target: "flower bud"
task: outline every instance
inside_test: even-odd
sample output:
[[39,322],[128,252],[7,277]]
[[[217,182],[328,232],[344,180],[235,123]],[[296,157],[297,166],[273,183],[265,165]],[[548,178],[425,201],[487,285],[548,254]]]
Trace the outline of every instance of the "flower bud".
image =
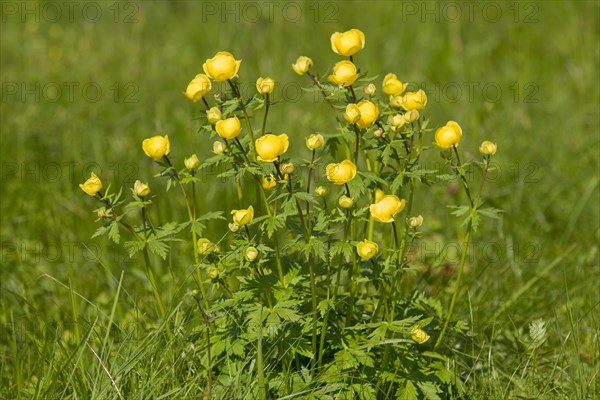
[[415,109],[414,110],[410,110],[408,111],[404,114],[404,118],[406,122],[411,123],[418,120],[419,118],[419,111]]
[[200,167],[200,162],[196,154],[194,154],[188,158],[184,158],[184,164],[186,168],[187,169],[191,171],[196,169]]
[[430,339],[430,336],[423,330],[418,326],[416,326],[412,328],[411,333],[411,339],[417,343],[422,344],[426,342]]
[[200,255],[205,256],[213,252],[214,248],[215,245],[209,240],[205,238],[199,238],[197,242],[197,251]]
[[358,78],[357,68],[356,68],[355,64],[348,60],[343,60],[335,64],[333,68],[332,74],[328,76],[328,81],[333,83],[339,86],[349,86],[353,84]]
[[454,121],[448,121],[446,125],[437,129],[434,135],[435,140],[435,144],[440,148],[445,149],[451,148],[458,145],[461,139],[462,134],[462,130],[460,126]]
[[92,171],[90,178],[87,179],[83,184],[79,184],[79,187],[87,194],[91,196],[95,196],[102,188],[102,183],[99,177],[97,177]]
[[496,153],[497,149],[497,145],[495,143],[486,140],[482,142],[479,148],[480,153],[484,155],[493,155]]
[[383,92],[389,95],[401,95],[407,87],[407,84],[400,81],[395,74],[389,73],[384,76],[382,87]]
[[223,142],[219,141],[215,141],[213,144],[213,153],[214,153],[218,155],[222,154],[226,149],[226,145]]
[[327,188],[324,186],[319,186],[315,188],[315,194],[320,197],[324,197],[327,196],[328,192],[329,192]]
[[195,289],[191,291],[191,295],[196,298],[199,298],[201,294],[201,291],[196,289]]
[[365,47],[365,36],[363,32],[357,29],[351,29],[343,33],[337,32],[333,33],[330,38],[331,46],[332,50],[336,53],[345,56],[352,56]]
[[394,195],[384,195],[380,200],[373,204],[371,204],[369,208],[371,215],[375,221],[386,223],[394,222],[394,216],[400,212],[404,209],[406,204],[406,200],[400,199]]
[[395,131],[403,126],[406,122],[404,116],[401,114],[397,114],[395,115],[390,115],[388,118],[388,124],[391,125],[393,131]]
[[423,222],[423,218],[422,215],[419,215],[415,217],[411,217],[408,222],[409,226],[413,228],[416,228],[421,226]]
[[210,279],[214,280],[218,279],[219,275],[219,269],[215,265],[211,265],[207,270],[207,275]]
[[271,78],[269,77],[265,78],[259,77],[256,82],[256,88],[259,94],[268,94],[273,92],[275,87],[275,81]]
[[339,198],[338,202],[339,206],[344,209],[348,209],[353,207],[354,203],[354,201],[352,198],[345,195],[343,195]]
[[250,246],[246,249],[245,258],[248,262],[252,262],[258,257],[259,253],[257,249],[253,246]]
[[136,180],[134,184],[134,191],[137,196],[142,197],[146,196],[150,194],[150,190],[149,186],[145,183],[141,182],[140,180]]
[[313,62],[311,58],[304,56],[300,56],[292,66],[293,69],[297,74],[302,75],[308,72],[312,66]]
[[374,103],[370,101],[366,100],[361,100],[357,105],[360,111],[360,119],[356,123],[357,126],[362,129],[373,125],[376,121],[379,115],[379,107]]
[[379,128],[374,131],[373,132],[373,136],[377,138],[381,137],[382,136],[384,132],[383,129]]
[[324,139],[322,135],[320,134],[310,134],[306,139],[306,145],[309,150],[315,150],[321,148],[324,144]]
[[254,215],[254,211],[252,206],[250,206],[246,209],[234,210],[230,211],[233,216],[233,222],[234,222],[241,226],[249,224],[252,220]]
[[240,230],[240,225],[234,222],[231,223],[229,223],[228,226],[229,230],[234,233]]
[[277,182],[273,175],[271,174],[272,175],[262,177],[262,187],[265,189],[271,189],[275,187],[277,183]]
[[169,154],[170,150],[170,145],[168,135],[163,136],[154,136],[150,138],[145,139],[142,144],[142,147],[145,154],[150,157],[157,161],[161,160],[164,156]]
[[285,163],[280,165],[280,172],[285,175],[293,174],[295,171],[295,165],[292,163]]
[[372,83],[369,84],[363,87],[363,93],[368,96],[371,96],[375,94],[376,90],[376,86]]
[[365,238],[362,242],[357,243],[356,248],[357,246],[357,252],[360,257],[364,260],[368,260],[376,256],[379,249],[376,243]]
[[233,139],[237,137],[240,133],[241,129],[241,125],[239,120],[236,115],[235,116],[222,120],[216,121],[215,128],[219,136],[225,139]]
[[427,103],[427,97],[425,92],[421,88],[416,92],[408,92],[401,96],[401,107],[407,111],[414,110],[420,110],[424,109]]
[[107,217],[106,209],[102,208],[98,210],[97,213],[98,218],[103,218]]
[[212,58],[207,60],[203,65],[203,69],[207,76],[215,81],[220,82],[232,79],[236,76],[240,68],[241,60],[236,60],[232,54],[228,52],[219,52]]
[[283,154],[287,151],[289,144],[288,135],[284,133],[279,135],[270,134],[266,134],[255,140],[255,149],[258,155],[256,160],[263,162],[271,162],[275,161]]
[[327,179],[333,183],[337,185],[342,185],[350,181],[355,178],[357,171],[357,167],[351,160],[345,160],[340,163],[331,163],[326,166],[326,171]]
[[381,189],[377,188],[379,189],[375,189],[375,202],[379,202],[385,195],[385,192]]
[[361,113],[359,108],[357,104],[352,103],[347,105],[346,109],[343,115],[345,120],[349,123],[353,124],[357,122],[358,122],[361,117]]
[[207,117],[209,123],[214,125],[215,124],[222,119],[222,114],[219,108],[217,107],[213,107],[206,111]]
[[208,76],[204,74],[198,74],[188,85],[185,92],[183,93],[186,97],[194,102],[200,101],[211,89],[211,84],[210,80]]

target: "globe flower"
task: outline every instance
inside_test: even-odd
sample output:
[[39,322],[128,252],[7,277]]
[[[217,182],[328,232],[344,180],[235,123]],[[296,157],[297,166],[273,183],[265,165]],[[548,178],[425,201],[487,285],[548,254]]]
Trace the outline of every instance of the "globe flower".
[[425,92],[421,88],[416,92],[408,92],[403,95],[401,99],[401,107],[407,111],[414,110],[420,110],[424,109],[427,103],[427,97]]
[[218,155],[222,154],[225,150],[226,149],[226,145],[223,142],[219,141],[215,141],[213,144],[213,153],[217,154]]
[[329,75],[328,80],[336,85],[341,86],[350,86],[355,82],[358,77],[356,66],[352,62],[347,60],[343,60],[335,64],[331,75]]
[[259,253],[257,249],[253,246],[250,246],[246,249],[245,258],[248,262],[252,262],[258,257]]
[[255,141],[255,148],[258,155],[257,160],[264,162],[271,162],[275,161],[288,150],[289,143],[287,134],[284,133],[279,135],[269,134],[264,135]]
[[372,258],[377,255],[379,249],[378,245],[374,242],[367,239],[365,239],[361,242],[357,243],[356,247],[358,255],[360,256],[362,260],[368,260]]
[[292,66],[293,69],[297,74],[302,75],[308,72],[312,66],[313,62],[311,58],[304,56],[300,56]]
[[357,122],[358,122],[361,117],[361,113],[360,109],[357,104],[351,103],[346,106],[346,110],[343,114],[344,119],[349,123],[353,124]]
[[217,107],[213,107],[206,111],[207,117],[207,119],[209,123],[214,125],[215,124],[222,119],[222,114],[219,108]]
[[83,184],[79,184],[79,187],[87,194],[91,196],[95,196],[102,188],[102,183],[99,177],[95,175],[96,174],[92,172],[90,178],[87,179]]
[[233,222],[241,226],[249,224],[252,220],[254,215],[254,211],[252,206],[250,206],[246,209],[234,210],[230,211],[233,216]]
[[343,195],[338,199],[338,203],[341,208],[346,209],[352,208],[354,204],[354,199],[345,195]]
[[320,134],[310,134],[306,139],[306,145],[309,150],[315,150],[321,148],[324,144],[324,139],[322,135]]
[[210,78],[217,82],[220,82],[232,79],[237,75],[241,62],[241,60],[236,60],[232,54],[228,52],[218,52],[213,58],[207,59],[203,65],[203,69],[206,74]]
[[208,239],[204,238],[200,238],[197,242],[197,246],[196,248],[198,253],[201,255],[205,256],[213,252],[214,248],[215,248],[215,244],[213,243]]
[[417,343],[422,344],[426,342],[430,339],[430,336],[423,330],[418,326],[416,326],[412,328],[411,333],[411,339]]
[[324,186],[319,186],[315,188],[315,194],[320,197],[324,197],[327,196],[328,192],[328,189]]
[[408,221],[408,225],[411,227],[414,228],[420,227],[423,223],[423,219],[422,215],[419,215],[415,217],[411,217]]
[[136,195],[142,197],[146,196],[150,194],[150,188],[148,184],[144,183],[139,180],[136,180],[134,184],[134,191]]
[[389,95],[401,95],[405,90],[407,86],[407,83],[403,83],[398,79],[396,75],[392,73],[388,73],[383,80],[382,88],[383,92]]
[[330,39],[331,43],[332,50],[336,53],[345,56],[351,56],[355,54],[359,51],[364,48],[365,44],[365,36],[363,32],[357,29],[352,29],[343,33],[337,32],[333,33]]
[[185,158],[184,161],[185,168],[191,171],[196,169],[200,167],[200,162],[196,154],[192,154],[189,158]]
[[486,140],[482,142],[479,148],[480,153],[484,155],[493,155],[495,154],[497,149],[497,145],[495,143]]
[[369,84],[363,87],[363,93],[368,96],[371,96],[375,94],[376,90],[376,86],[372,83]]
[[405,124],[405,117],[401,114],[397,114],[395,115],[390,115],[388,118],[388,124],[391,125],[393,131],[395,131],[400,128]]
[[215,123],[215,128],[219,136],[225,139],[232,139],[236,138],[239,134],[241,130],[241,125],[239,119],[235,116],[222,120]]
[[183,93],[186,97],[194,102],[200,101],[211,89],[211,84],[210,80],[208,76],[204,74],[197,74],[188,85],[185,92]]
[[168,135],[163,136],[154,136],[150,138],[144,140],[142,144],[142,148],[146,155],[152,158],[157,161],[162,159],[164,156],[169,154],[170,150],[170,145]]
[[285,164],[281,164],[279,170],[286,178],[287,180],[287,176],[294,173],[295,171],[295,165],[292,163],[283,163]]
[[376,221],[384,223],[389,223],[394,221],[394,216],[403,210],[406,204],[406,200],[400,199],[394,195],[384,195],[380,200],[375,203],[370,205],[369,209],[372,217]]
[[327,179],[333,183],[338,185],[342,185],[352,180],[356,176],[357,168],[353,162],[349,160],[345,160],[340,163],[331,163],[326,166],[326,171]]
[[262,177],[262,187],[265,189],[271,189],[275,187],[277,183],[276,180],[272,174],[267,177],[265,176]]
[[257,91],[261,94],[268,94],[273,92],[275,87],[275,81],[271,78],[269,77],[265,78],[259,77],[256,82],[256,87]]
[[374,124],[377,119],[379,115],[379,108],[376,104],[372,102],[367,100],[362,100],[357,105],[360,111],[360,119],[356,123],[357,126],[362,129],[370,126]]
[[454,121],[448,121],[446,125],[437,129],[434,136],[435,140],[434,144],[440,148],[444,149],[451,148],[458,145],[461,139],[462,134],[462,130],[460,126]]
[[404,114],[404,118],[406,122],[411,123],[418,120],[419,118],[419,112],[415,109],[413,110],[408,111]]

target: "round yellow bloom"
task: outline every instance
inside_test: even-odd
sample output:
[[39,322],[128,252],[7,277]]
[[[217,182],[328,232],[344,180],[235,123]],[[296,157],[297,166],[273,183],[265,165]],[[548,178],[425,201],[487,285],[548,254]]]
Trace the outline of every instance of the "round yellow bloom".
[[418,120],[419,118],[419,112],[415,109],[413,110],[408,111],[404,114],[404,118],[406,122],[411,123]]
[[388,118],[388,124],[392,126],[392,130],[395,131],[405,125],[405,117],[401,114],[397,114],[395,115],[390,115]]
[[357,105],[360,111],[360,119],[356,123],[357,126],[362,129],[373,125],[376,121],[379,115],[379,108],[376,104],[372,102],[367,100],[362,100]]
[[259,77],[256,82],[256,87],[257,91],[261,94],[268,94],[273,92],[275,87],[275,81],[271,78],[269,77],[265,78]]
[[83,184],[79,184],[79,187],[87,194],[91,196],[95,196],[102,188],[102,183],[99,177],[95,175],[96,174],[92,172],[90,178],[87,179]]
[[213,252],[215,245],[216,244],[212,243],[209,239],[204,238],[200,238],[197,242],[197,252],[201,255],[205,256]]
[[189,158],[185,158],[184,161],[185,168],[191,171],[196,169],[200,167],[200,162],[196,154],[192,154]]
[[331,163],[326,166],[326,171],[327,179],[333,183],[338,185],[342,185],[352,180],[356,175],[357,171],[357,167],[351,160],[345,160],[340,163]]
[[346,209],[352,208],[354,204],[354,199],[345,195],[343,195],[338,199],[338,203],[341,208]]
[[401,105],[406,111],[415,110],[420,110],[424,109],[427,103],[427,97],[425,92],[420,88],[417,92],[408,92],[403,95],[401,99]]
[[396,74],[389,73],[384,76],[382,87],[383,92],[389,95],[401,95],[405,90],[407,86],[407,83],[403,83],[397,78]]
[[330,39],[331,43],[332,50],[336,53],[345,56],[351,56],[355,54],[359,51],[364,48],[365,44],[365,36],[363,32],[357,29],[352,29],[343,33],[337,32],[333,33]]
[[211,84],[210,80],[208,76],[204,74],[197,74],[188,85],[185,92],[183,93],[186,97],[194,102],[200,101],[211,89]]
[[161,160],[164,156],[169,154],[170,150],[170,143],[167,135],[163,136],[154,136],[150,138],[144,140],[142,144],[143,150],[147,156],[151,157],[155,160]]
[[208,121],[209,123],[214,125],[215,124],[222,119],[222,114],[219,108],[217,107],[212,107],[206,112]]
[[434,136],[435,140],[434,144],[440,148],[444,149],[451,148],[458,145],[461,139],[462,135],[462,130],[460,126],[454,121],[448,121],[446,125],[437,129]]
[[423,330],[418,326],[416,326],[412,328],[411,333],[411,339],[417,343],[422,344],[426,342],[430,339],[430,336]]
[[223,142],[219,141],[215,141],[213,144],[213,153],[214,153],[218,155],[222,154],[226,149],[226,145]]
[[344,60],[339,62],[334,65],[332,74],[328,76],[328,80],[336,85],[341,86],[350,86],[357,80],[358,76],[356,66],[352,62],[347,60]]
[[134,191],[136,195],[142,197],[146,196],[150,194],[150,188],[148,184],[144,183],[139,180],[136,180],[134,184]]
[[207,59],[203,65],[203,69],[206,74],[210,78],[217,82],[221,82],[235,77],[239,71],[241,60],[236,60],[232,54],[228,52],[218,52],[213,58]]
[[259,253],[259,252],[254,246],[250,246],[246,249],[245,258],[248,262],[252,262],[258,257]]
[[324,186],[319,186],[315,188],[315,194],[320,197],[324,197],[327,196],[328,192],[329,192],[327,188]]
[[349,123],[353,124],[357,122],[361,118],[361,114],[360,109],[357,104],[351,103],[346,106],[346,109],[343,115],[344,119]]
[[300,56],[292,66],[293,69],[297,74],[302,75],[309,71],[313,64],[313,62],[311,58],[304,56]]
[[237,137],[240,133],[241,129],[241,125],[239,119],[235,116],[222,120],[215,123],[215,128],[219,136],[225,139],[233,139]]
[[386,223],[394,222],[394,216],[403,210],[406,204],[406,199],[400,199],[394,195],[384,195],[380,200],[373,204],[369,207],[371,215],[375,221]]
[[264,162],[271,162],[275,161],[283,154],[287,151],[289,144],[288,135],[284,133],[279,135],[269,134],[264,135],[255,141],[255,148],[258,155],[257,160]]
[[321,148],[324,144],[324,139],[322,135],[320,134],[310,134],[306,139],[306,145],[309,150],[315,150]]
[[415,228],[420,227],[423,223],[423,219],[422,215],[419,215],[415,217],[411,217],[408,222],[408,223],[410,227]]
[[234,222],[240,226],[246,225],[250,223],[252,220],[254,215],[254,211],[252,206],[250,206],[246,209],[234,210],[231,211],[231,214],[233,214],[233,222]]
[[497,145],[495,143],[486,140],[482,142],[479,148],[480,153],[484,155],[493,155],[496,153],[497,149]]
[[275,187],[277,183],[276,180],[272,174],[267,177],[265,176],[262,177],[262,187],[265,189],[271,189]]
[[216,265],[212,265],[208,268],[207,272],[207,276],[211,279],[214,280],[218,278],[220,273],[218,267],[214,266]]
[[379,249],[378,245],[374,242],[367,239],[365,239],[361,242],[357,243],[356,247],[358,255],[360,256],[362,260],[368,260],[372,258],[377,255]]
[[372,83],[369,84],[363,87],[363,93],[368,96],[371,96],[375,94],[376,90],[376,86]]
[[295,165],[292,163],[283,163],[285,164],[281,164],[279,169],[282,175],[283,174],[287,180],[287,176],[294,173],[295,171]]

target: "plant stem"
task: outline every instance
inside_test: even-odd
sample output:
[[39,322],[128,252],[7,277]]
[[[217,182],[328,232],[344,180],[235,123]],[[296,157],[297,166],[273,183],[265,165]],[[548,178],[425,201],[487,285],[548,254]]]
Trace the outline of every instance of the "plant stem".
[[[306,190],[307,193],[310,193],[311,177],[312,179],[313,166],[315,159],[316,150],[314,148],[312,151],[312,155],[311,164],[309,167],[308,175],[307,179]],[[307,200],[306,205],[306,213],[308,216],[310,209],[310,204]]]
[[229,79],[227,80],[232,90],[234,95],[237,99],[245,118],[248,131],[250,138],[250,144],[251,152],[254,153],[254,136],[252,127],[250,122],[250,118],[248,114],[242,98],[239,89],[235,83]]
[[319,88],[322,95],[325,101],[334,114],[339,127],[343,126],[343,122],[342,121],[339,117],[338,113],[333,104],[328,98],[326,93],[324,89],[314,75],[313,76],[310,72],[306,72],[306,75],[311,79],[315,86]]
[[259,398],[262,400],[267,400],[266,392],[263,361],[262,340],[262,317],[263,307],[261,303],[260,307],[259,320],[258,333],[257,356],[258,385],[259,387]]
[[309,270],[310,278],[311,294],[312,312],[313,316],[312,337],[312,346],[313,356],[311,360],[311,364],[313,373],[314,373],[315,369],[317,349],[317,296],[315,280],[314,266],[313,259],[312,255],[309,255]]
[[261,132],[261,133],[263,136],[266,132],[266,125],[268,113],[269,112],[270,102],[269,94],[267,92],[265,95],[265,112],[264,114]]

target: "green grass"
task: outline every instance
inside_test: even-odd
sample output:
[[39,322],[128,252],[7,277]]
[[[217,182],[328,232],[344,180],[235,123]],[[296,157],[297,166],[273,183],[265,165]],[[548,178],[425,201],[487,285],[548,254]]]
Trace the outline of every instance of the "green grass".
[[[443,17],[408,15],[407,4],[392,1],[354,2],[295,2],[304,14],[293,23],[276,8],[271,22],[265,13],[257,23],[242,15],[240,24],[207,14],[198,2],[158,2],[122,3],[116,24],[111,3],[98,3],[104,13],[97,23],[86,22],[78,7],[71,22],[65,15],[57,22],[10,14],[3,3],[0,37],[2,95],[0,123],[2,141],[0,298],[1,398],[119,398],[118,389],[126,399],[196,398],[205,381],[195,369],[203,355],[194,349],[194,340],[204,332],[189,291],[194,288],[189,266],[189,244],[182,243],[156,271],[172,330],[170,337],[158,323],[141,258],[129,259],[125,251],[104,239],[90,239],[96,228],[94,205],[78,188],[94,165],[105,181],[129,187],[135,179],[149,180],[157,170],[141,151],[141,141],[152,134],[169,133],[174,159],[181,161],[193,151],[203,160],[210,156],[211,144],[197,132],[199,108],[180,95],[191,78],[202,69],[203,60],[224,49],[242,59],[241,80],[251,86],[257,77],[268,75],[292,90],[310,83],[292,72],[291,63],[300,55],[310,55],[321,75],[338,59],[328,46],[330,33],[355,27],[364,30],[368,43],[355,62],[380,79],[389,71],[428,90],[427,114],[438,127],[450,118],[461,122],[466,140],[460,150],[474,154],[484,138],[498,143],[498,175],[486,189],[487,203],[504,210],[503,219],[485,225],[476,235],[478,245],[468,263],[463,294],[455,314],[469,323],[470,344],[452,349],[472,399],[559,398],[591,399],[600,396],[599,252],[600,232],[599,122],[600,88],[599,5],[596,1],[496,3],[503,13],[496,23],[482,15],[482,6],[475,8],[474,21],[453,22]],[[311,131],[333,133],[336,127],[326,106],[303,91],[298,101],[282,102],[272,108],[269,124],[275,132],[288,132],[293,156]],[[433,187],[430,197],[414,199],[425,217],[425,235],[432,243],[456,244],[455,219],[443,205],[454,201],[449,190]],[[208,175],[199,204],[201,211],[236,209],[235,184],[218,185]],[[452,279],[435,271],[431,280],[418,283],[419,289],[437,295],[446,308],[451,295]],[[232,370],[228,398],[249,398],[257,383]],[[159,196],[155,212],[186,218],[184,208],[170,203],[169,196]],[[545,324],[545,341],[532,351],[529,325],[540,318]],[[91,83],[103,91],[97,102],[90,99],[82,89]],[[217,238],[227,230],[223,223],[208,225]],[[137,10],[134,23],[123,23],[124,13]],[[67,91],[69,82],[79,83],[71,99]],[[250,348],[246,369],[256,368]],[[55,102],[51,90],[57,86],[63,90]],[[11,3],[21,12],[25,3]],[[423,12],[424,3],[411,1]]]

